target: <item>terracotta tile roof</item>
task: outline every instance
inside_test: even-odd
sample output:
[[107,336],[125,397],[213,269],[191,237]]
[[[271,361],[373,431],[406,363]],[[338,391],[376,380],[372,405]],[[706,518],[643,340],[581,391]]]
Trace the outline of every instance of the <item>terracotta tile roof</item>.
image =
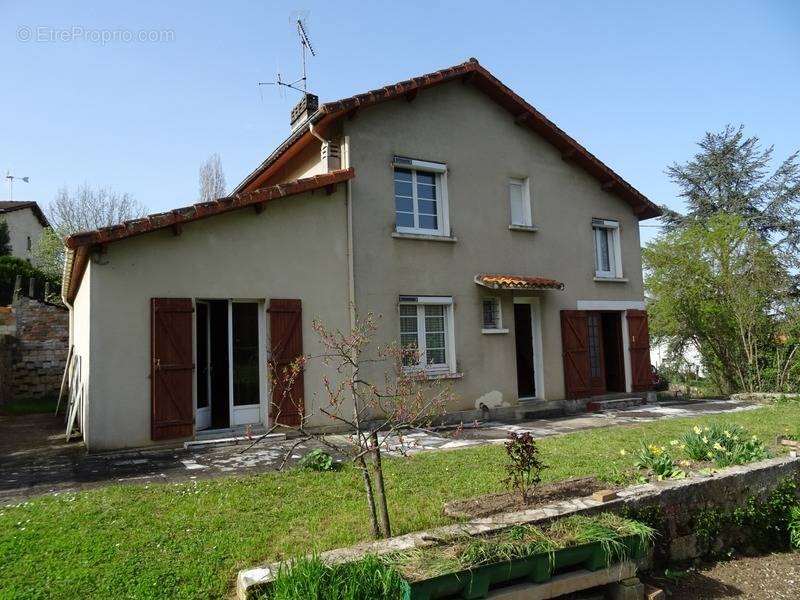
[[92,247],[171,227],[178,230],[183,224],[247,207],[257,207],[271,201],[313,190],[324,188],[332,190],[338,183],[346,181],[354,177],[354,170],[350,168],[335,171],[264,188],[250,192],[240,193],[213,201],[200,203],[163,213],[154,214],[140,219],[130,220],[117,225],[76,233],[66,238],[65,243],[67,247],[63,279],[64,283],[62,291],[63,296],[69,303],[74,300],[88,260],[89,253]]
[[525,290],[551,289],[564,290],[564,284],[556,280],[544,277],[536,276],[520,276],[501,274],[481,274],[475,276],[474,280],[476,284],[492,289]]
[[208,202],[199,203],[163,213],[152,214],[140,219],[129,220],[117,225],[76,233],[66,238],[65,243],[70,248],[107,243],[165,228],[178,226],[196,220],[263,203],[312,190],[335,185],[355,177],[352,169],[344,169],[276,185],[251,192],[240,193]]
[[[413,98],[420,90],[458,79],[475,86],[508,110],[519,125],[529,127],[558,148],[564,160],[575,163],[600,182],[603,190],[618,196],[630,204],[640,220],[660,216],[661,209],[531,105],[496,78],[472,57],[464,63],[333,102],[322,104],[309,120],[315,127],[339,119],[360,109],[405,96],[409,99]],[[311,142],[312,136],[305,125],[294,132],[254,171],[237,187],[237,191],[247,189],[279,168],[294,148]]]

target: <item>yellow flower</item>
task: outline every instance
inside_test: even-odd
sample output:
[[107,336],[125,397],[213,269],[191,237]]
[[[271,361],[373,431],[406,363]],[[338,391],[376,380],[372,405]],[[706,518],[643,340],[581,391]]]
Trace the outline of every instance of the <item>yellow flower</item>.
[[709,459],[713,459],[713,453],[709,452],[708,451],[707,456]]
[[732,436],[732,434],[727,430],[726,429],[723,433],[726,437],[731,438]]
[[625,449],[621,449],[620,451],[620,455],[622,456],[626,456],[627,454],[626,450]]
[[753,440],[751,441],[757,441],[758,439],[757,435],[753,435],[751,439]]
[[710,431],[710,429],[707,425],[703,430],[707,432],[708,431]]
[[698,435],[702,434],[702,430],[699,426],[695,426],[693,429],[694,433]]
[[724,449],[718,442],[713,445],[713,448],[719,451],[725,450]]
[[707,444],[709,443],[709,439],[705,436],[704,436],[700,439],[702,439],[703,443]]
[[673,446],[677,446],[681,443],[677,440],[672,440],[668,443]]
[[686,467],[691,466],[691,462],[687,460],[681,460],[679,464]]
[[680,448],[682,449],[680,450],[684,450],[686,449],[686,445],[685,444],[681,444]]

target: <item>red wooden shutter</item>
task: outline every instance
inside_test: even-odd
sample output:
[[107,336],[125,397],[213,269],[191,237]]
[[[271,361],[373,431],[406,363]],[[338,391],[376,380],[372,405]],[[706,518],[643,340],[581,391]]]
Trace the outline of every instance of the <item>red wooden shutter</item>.
[[153,440],[161,440],[188,437],[192,435],[194,423],[192,389],[193,381],[192,340],[192,300],[187,298],[151,298],[151,305],[151,436]]
[[296,426],[301,424],[301,419],[304,409],[304,373],[299,373],[291,383],[286,380],[290,365],[303,354],[302,335],[302,313],[300,300],[286,299],[271,299],[268,311],[270,319],[271,351],[270,366],[272,379],[271,410],[273,423]]
[[629,347],[632,381],[632,391],[646,391],[651,389],[653,385],[650,358],[649,335],[647,313],[642,310],[627,310],[627,318],[629,337]]
[[565,393],[567,398],[573,398],[586,397],[590,395],[590,372],[588,338],[587,317],[585,311],[567,310],[561,310],[562,349],[565,384]]

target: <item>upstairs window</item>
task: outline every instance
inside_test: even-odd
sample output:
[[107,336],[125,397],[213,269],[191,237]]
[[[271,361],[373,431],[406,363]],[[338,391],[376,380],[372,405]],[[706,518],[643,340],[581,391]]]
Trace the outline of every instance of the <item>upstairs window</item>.
[[395,157],[393,162],[394,168],[394,183],[396,226],[396,232],[403,233],[449,236],[446,194],[446,165],[442,164],[399,157]]
[[622,278],[621,253],[619,231],[619,222],[610,220],[592,219],[594,242],[595,264],[595,278]]
[[418,354],[418,362],[413,355],[406,357],[404,361],[405,366],[411,368],[423,368],[429,371],[454,371],[454,363],[452,320],[452,297],[400,297],[400,343],[403,348],[412,349]]
[[511,212],[511,225],[523,227],[530,227],[533,225],[532,220],[531,202],[528,178],[517,178],[513,177],[509,179],[509,193]]

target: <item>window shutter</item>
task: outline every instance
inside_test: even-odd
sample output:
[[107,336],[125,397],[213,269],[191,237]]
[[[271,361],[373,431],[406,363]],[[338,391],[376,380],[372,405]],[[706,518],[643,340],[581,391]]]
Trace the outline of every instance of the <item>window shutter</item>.
[[304,407],[304,372],[299,373],[289,387],[285,378],[290,365],[303,354],[302,335],[302,318],[301,301],[292,299],[271,299],[268,310],[270,322],[271,348],[270,367],[272,380],[271,401],[272,422],[292,426],[300,425]]
[[162,440],[188,437],[193,435],[194,423],[192,390],[193,382],[192,337],[192,300],[188,298],[151,298],[151,439]]
[[627,310],[627,318],[629,337],[629,347],[632,382],[632,391],[646,391],[651,389],[653,383],[652,378],[650,358],[649,335],[648,320],[646,311],[640,310]]
[[587,317],[585,311],[561,310],[562,349],[565,384],[565,394],[567,398],[575,398],[586,397],[590,395],[590,373],[588,339]]

